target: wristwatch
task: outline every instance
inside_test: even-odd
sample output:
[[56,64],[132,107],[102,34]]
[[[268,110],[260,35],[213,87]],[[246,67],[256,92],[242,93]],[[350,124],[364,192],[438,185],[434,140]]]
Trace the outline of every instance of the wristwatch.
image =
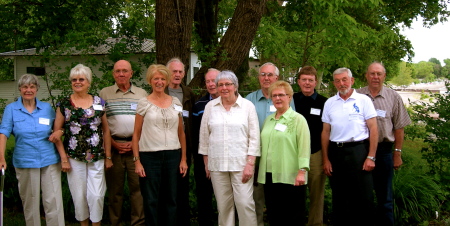
[[372,156],[367,156],[367,159],[369,159],[375,162],[376,158]]
[[137,156],[138,157],[134,156],[133,159],[134,162],[138,160],[140,160],[140,158],[141,157]]
[[105,158],[111,160],[112,160],[112,157],[110,156],[108,157]]
[[402,150],[400,149],[394,149],[394,151],[398,152],[402,152]]

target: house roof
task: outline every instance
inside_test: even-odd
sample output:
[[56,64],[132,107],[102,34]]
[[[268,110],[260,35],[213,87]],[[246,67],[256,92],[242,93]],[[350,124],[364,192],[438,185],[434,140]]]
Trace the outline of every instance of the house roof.
[[[156,46],[154,41],[150,39],[145,39],[141,41],[137,40],[138,39],[133,39],[128,45],[130,49],[134,49],[134,53],[148,53],[155,52],[155,46]],[[109,53],[110,49],[118,43],[122,42],[124,38],[110,38],[106,39],[106,43],[98,46],[93,46],[91,51],[90,51],[86,54],[94,55],[104,55]],[[31,49],[26,49],[8,52],[0,53],[0,57],[5,56],[14,56],[37,55],[41,55],[38,53],[36,53],[36,48],[29,48]],[[63,55],[83,55],[87,53],[80,50],[76,50],[76,48],[72,47]],[[137,46],[131,46],[135,44]],[[62,54],[57,54],[60,55]]]

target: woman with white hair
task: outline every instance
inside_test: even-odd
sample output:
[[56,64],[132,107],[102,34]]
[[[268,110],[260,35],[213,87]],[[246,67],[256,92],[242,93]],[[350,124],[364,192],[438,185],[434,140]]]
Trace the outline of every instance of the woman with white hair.
[[98,96],[94,96],[88,93],[90,85],[92,81],[92,74],[91,69],[81,64],[79,64],[70,70],[70,79],[72,86],[73,94],[66,98],[63,98],[58,104],[55,123],[55,129],[58,130],[63,128],[65,136],[64,143],[64,147],[57,142],[57,150],[64,149],[68,157],[68,161],[62,161],[63,172],[67,172],[68,182],[75,208],[75,216],[81,225],[88,225],[90,219],[93,225],[100,225],[103,213],[104,196],[106,191],[106,184],[105,180],[104,167],[109,168],[112,166],[111,154],[111,138],[105,111],[105,101]]
[[[36,97],[39,86],[38,78],[34,75],[28,74],[23,74],[18,82],[18,87],[21,95],[17,101],[7,105],[3,115],[2,122],[0,129],[0,167],[6,169],[5,152],[7,139],[12,134],[15,139],[15,144],[12,161],[15,168],[19,192],[22,202],[26,225],[41,225],[40,210],[40,194],[42,189],[42,201],[47,225],[65,225],[61,186],[61,168],[60,161],[67,161],[64,151],[58,153],[53,143],[49,141],[52,131],[55,113],[50,104],[39,101]],[[55,131],[54,134],[59,134],[63,131]]]
[[239,225],[244,226],[252,226],[257,225],[255,209],[255,204],[253,198],[253,190],[255,157],[260,155],[260,133],[258,119],[255,107],[252,103],[238,94],[238,80],[235,74],[230,71],[223,71],[216,76],[215,82],[220,96],[207,104],[205,108],[201,124],[200,135],[199,154],[204,155],[205,169],[208,178],[210,177],[217,202],[219,217],[219,225],[228,226],[235,225],[235,205],[237,210],[239,218]]

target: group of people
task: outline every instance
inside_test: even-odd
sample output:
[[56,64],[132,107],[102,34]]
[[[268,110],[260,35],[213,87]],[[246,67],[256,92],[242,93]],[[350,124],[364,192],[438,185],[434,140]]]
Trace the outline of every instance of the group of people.
[[[186,68],[180,59],[174,57],[165,65],[155,64],[148,67],[146,80],[152,89],[150,94],[130,82],[133,72],[130,62],[124,60],[116,61],[112,73],[116,84],[101,90],[99,96],[90,95],[89,91],[93,72],[87,67],[80,64],[71,69],[69,78],[74,93],[58,101],[56,112],[47,104],[35,98],[39,87],[38,77],[26,73],[20,78],[18,84],[21,97],[6,107],[0,129],[0,165],[6,169],[5,154],[6,140],[12,133],[16,140],[13,158],[27,225],[40,225],[40,191],[48,225],[65,225],[61,189],[61,171],[66,173],[75,208],[75,216],[81,225],[100,225],[103,214],[104,195],[108,192],[110,222],[114,225],[121,225],[125,181],[129,186],[131,203],[131,225],[190,225],[189,200],[189,170],[193,159],[199,225],[214,225],[213,195],[217,201],[218,225],[235,226],[236,210],[240,225],[263,226],[265,207],[270,225],[323,225],[325,179],[328,175],[332,189],[333,225],[394,225],[392,179],[394,170],[402,165],[401,152],[405,126],[411,123],[400,96],[394,91],[382,85],[387,75],[383,65],[377,62],[370,64],[366,73],[368,86],[357,90],[352,88],[354,81],[350,69],[340,68],[333,72],[333,83],[339,92],[328,99],[316,92],[317,72],[314,67],[306,66],[299,71],[297,78],[300,91],[296,94],[289,83],[279,80],[279,69],[272,63],[265,63],[259,68],[260,89],[243,98],[238,92],[239,83],[235,73],[210,68],[205,75],[207,94],[196,101],[195,95],[190,88],[182,84]],[[309,214],[306,210],[307,188],[309,195]],[[373,189],[377,198],[377,209],[373,204]]]

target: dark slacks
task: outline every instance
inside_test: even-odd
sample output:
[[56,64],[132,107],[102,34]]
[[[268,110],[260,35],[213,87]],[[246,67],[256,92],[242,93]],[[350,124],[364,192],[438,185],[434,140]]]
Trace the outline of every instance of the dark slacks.
[[190,152],[186,152],[187,157],[187,161],[188,169],[184,178],[182,174],[178,173],[178,178],[177,199],[177,204],[178,208],[177,217],[177,225],[180,226],[189,226],[190,224],[190,215],[189,194],[190,188],[189,183],[190,173],[189,173],[191,169],[191,159]]
[[135,166],[132,153],[128,154],[119,154],[117,150],[113,149],[112,152],[112,157],[113,167],[109,169],[105,170],[106,181],[107,185],[109,208],[109,213],[111,224],[112,226],[121,225],[122,219],[122,213],[124,197],[125,178],[127,181],[130,193],[131,213],[131,225],[144,225],[145,220],[143,206],[143,201],[140,189],[139,181],[139,177],[135,172]]
[[206,177],[205,167],[203,159],[203,155],[198,154],[194,154],[194,173],[196,185],[196,191],[198,211],[198,222],[200,226],[211,226],[214,224],[213,217],[213,207],[212,203],[213,189],[212,185],[211,180]]
[[392,151],[393,143],[389,142],[383,142],[378,144],[376,156],[376,166],[373,172],[373,176],[374,188],[376,196],[377,203],[376,212],[376,224],[384,226],[390,226],[394,225],[393,202],[393,182],[392,184],[393,176],[393,162]]
[[272,226],[301,225],[305,225],[306,221],[306,209],[305,205],[306,195],[306,186],[296,186],[288,184],[278,183],[272,183],[272,174],[267,172],[266,177],[266,184],[264,184],[264,191],[267,211],[269,223]]
[[373,225],[373,184],[372,173],[367,171],[361,170],[368,154],[368,148],[362,143],[354,145],[345,145],[341,148],[330,142],[328,156],[332,166],[332,176],[329,177],[332,190],[333,218],[334,225]]
[[144,204],[145,220],[146,226],[175,226],[177,221],[177,177],[179,173],[180,154],[180,150],[164,150],[166,151],[150,152],[140,152],[140,159],[145,171],[146,177],[140,178],[141,193],[142,193]]

